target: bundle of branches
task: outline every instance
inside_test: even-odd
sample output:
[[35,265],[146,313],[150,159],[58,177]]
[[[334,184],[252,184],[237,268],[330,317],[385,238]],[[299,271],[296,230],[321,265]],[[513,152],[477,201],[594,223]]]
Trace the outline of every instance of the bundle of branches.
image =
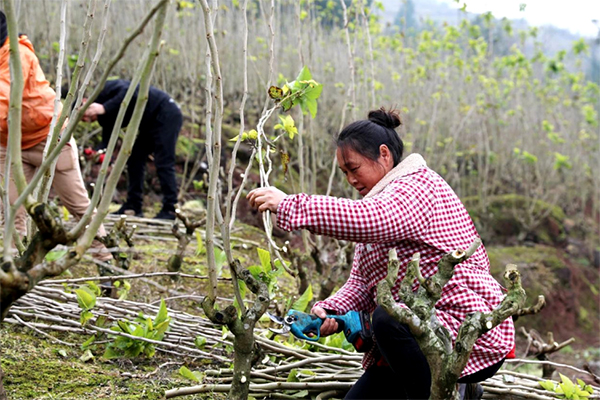
[[[543,380],[538,376],[516,372],[506,369],[502,369],[492,377],[481,383],[484,389],[483,399],[495,398],[516,399],[525,399],[548,400],[559,398],[562,399],[596,399],[600,398],[599,387],[584,384],[579,381],[575,383],[568,378],[564,377],[562,382],[556,382],[549,380]],[[567,365],[547,362],[540,362],[543,366],[551,364],[555,367],[559,367],[581,373],[586,374],[586,371]],[[516,363],[526,362],[529,360],[522,360],[516,359],[509,362]],[[568,393],[570,387],[574,392]],[[545,388],[544,389],[540,383],[541,381]],[[577,395],[578,391],[583,395]],[[582,389],[592,389],[589,391]],[[566,392],[563,388],[567,388]]]
[[[109,325],[118,326],[118,321],[132,320],[140,313],[152,317],[159,312],[158,302],[142,303],[104,298],[98,298],[93,309],[94,317],[83,326],[80,321],[81,309],[75,293],[49,281],[37,287],[17,301],[11,309],[5,322],[25,326],[61,344],[77,347],[82,343],[70,343],[52,336],[49,331],[69,332],[82,335],[81,342],[87,340],[91,335],[112,337],[121,336],[153,344],[157,351],[176,358],[189,360],[212,359],[211,369],[203,371],[203,379],[198,385],[166,391],[166,397],[170,398],[196,393],[219,392],[225,393],[229,390],[233,372],[230,368],[231,356],[228,352],[233,342],[233,336],[203,317],[171,309],[167,311],[170,318],[169,329],[160,341],[150,339],[108,329]],[[255,335],[256,343],[261,349],[261,357],[256,360],[250,376],[250,395],[257,399],[278,398],[341,398],[362,373],[360,362],[360,354],[315,343],[308,348],[306,342],[272,340],[268,338],[270,332],[258,328]],[[562,398],[558,393],[542,389],[539,383],[541,378],[508,370],[501,370],[492,378],[484,382],[485,398],[515,398],[548,399]],[[588,398],[599,399],[600,388],[593,387],[594,391]],[[580,373],[585,372],[569,366],[553,364],[557,367],[570,368]],[[105,319],[104,327],[98,327],[98,319]],[[525,362],[545,363],[541,361],[515,360],[520,363]]]
[[[160,220],[149,218],[141,218],[133,216],[127,216],[126,221],[127,225],[131,227],[135,227],[135,231],[132,236],[132,239],[137,240],[137,239],[146,240],[150,239],[154,241],[158,240],[170,242],[176,242],[179,240],[174,236],[173,229],[174,221]],[[121,219],[121,215],[108,214],[103,222],[106,229],[111,230]],[[231,239],[237,244],[242,245],[250,245],[259,246],[262,244],[244,237],[233,235]],[[202,227],[195,227],[199,233],[201,238],[205,240],[205,229]],[[180,234],[186,234],[186,226],[178,226],[177,229]],[[215,245],[222,248],[222,242],[219,236],[215,240]],[[73,220],[65,223],[67,227],[74,225]],[[193,239],[188,242],[195,246],[197,242]],[[124,249],[123,251],[132,251],[130,250]],[[236,229],[241,231],[241,228]],[[233,232],[237,231],[234,228]]]
[[[175,392],[174,397],[189,392],[228,391],[233,371],[229,368],[232,359],[226,348],[232,349],[233,337],[231,333],[224,333],[221,326],[215,325],[203,317],[169,309],[170,325],[162,340],[158,341],[121,332],[110,330],[110,326],[118,326],[119,321],[132,321],[141,313],[151,318],[159,312],[158,302],[148,304],[98,297],[92,311],[95,316],[82,326],[80,319],[82,310],[76,294],[48,281],[35,288],[15,303],[4,322],[25,326],[52,340],[68,346],[78,347],[92,335],[112,337],[120,336],[152,344],[157,351],[182,359],[194,360],[204,358],[212,359],[211,367],[218,365],[219,369],[203,371],[205,375],[203,387],[185,388]],[[268,398],[273,392],[288,391],[292,394],[300,392],[317,393],[333,388],[343,394],[361,374],[360,354],[318,344],[313,344],[321,351],[315,352],[303,347],[266,338],[272,333],[265,329],[258,329],[255,336],[256,341],[261,350],[261,359],[257,360],[250,378],[252,383],[252,395],[258,398]],[[83,335],[80,343],[70,343],[50,335],[49,331],[68,332]],[[97,322],[102,319],[102,328]]]

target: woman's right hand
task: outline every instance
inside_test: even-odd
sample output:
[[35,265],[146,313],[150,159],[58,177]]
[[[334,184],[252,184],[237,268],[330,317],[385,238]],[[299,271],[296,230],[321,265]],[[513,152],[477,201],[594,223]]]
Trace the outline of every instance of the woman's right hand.
[[274,213],[277,213],[277,208],[279,204],[287,194],[274,187],[264,187],[262,188],[258,188],[250,191],[246,197],[248,200],[251,206],[257,209],[262,212],[269,210]]
[[339,326],[336,320],[332,318],[326,318],[327,312],[323,308],[318,306],[314,306],[311,311],[311,313],[322,319],[324,319],[320,330],[322,336],[328,336],[338,332]]

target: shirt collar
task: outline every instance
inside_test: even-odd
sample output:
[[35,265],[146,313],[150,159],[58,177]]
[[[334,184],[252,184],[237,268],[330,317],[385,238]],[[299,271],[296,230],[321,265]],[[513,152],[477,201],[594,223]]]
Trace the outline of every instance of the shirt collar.
[[370,198],[380,193],[388,184],[397,179],[415,172],[419,169],[427,166],[426,162],[422,156],[416,153],[413,153],[408,156],[395,167],[386,174],[371,190],[364,198],[365,199]]

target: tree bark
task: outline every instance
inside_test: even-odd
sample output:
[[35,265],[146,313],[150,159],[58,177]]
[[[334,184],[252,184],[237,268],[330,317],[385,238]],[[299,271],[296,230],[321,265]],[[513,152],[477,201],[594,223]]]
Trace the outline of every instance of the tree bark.
[[[459,399],[456,382],[467,362],[474,344],[479,337],[495,327],[511,315],[518,314],[523,308],[526,296],[521,284],[519,272],[514,265],[507,265],[505,274],[506,286],[509,291],[499,306],[489,313],[476,312],[467,316],[460,326],[454,345],[452,343],[449,331],[442,326],[435,316],[435,304],[440,297],[444,286],[452,277],[455,266],[470,257],[481,243],[477,240],[465,251],[460,249],[444,255],[438,264],[438,272],[429,278],[424,278],[419,269],[419,253],[415,254],[407,267],[406,275],[401,283],[398,294],[408,309],[399,306],[393,296],[391,290],[394,286],[398,275],[399,263],[395,250],[390,251],[387,277],[378,284],[377,302],[398,321],[408,325],[430,366],[432,381],[430,399]],[[412,284],[417,279],[421,285],[416,292],[412,292]]]
[[[167,270],[173,272],[179,271],[181,267],[186,249],[192,238],[196,229],[205,223],[206,219],[205,216],[199,220],[191,220],[178,209],[175,210],[176,216],[184,225],[186,230],[184,234],[179,231],[179,226],[177,222],[173,224],[172,229],[173,235],[177,238],[178,242],[177,252],[168,259],[167,264]],[[173,280],[178,279],[174,275]]]
[[202,302],[202,307],[206,315],[212,322],[227,326],[234,336],[234,372],[229,393],[227,399],[244,400],[248,398],[250,381],[250,375],[253,364],[259,358],[258,349],[255,345],[254,334],[254,328],[257,322],[266,311],[270,302],[268,289],[265,283],[254,278],[250,272],[242,267],[237,259],[230,267],[235,271],[235,275],[244,282],[249,290],[257,296],[254,304],[238,317],[238,310],[233,306],[229,306],[223,311],[215,309],[215,302],[210,296],[206,296]]

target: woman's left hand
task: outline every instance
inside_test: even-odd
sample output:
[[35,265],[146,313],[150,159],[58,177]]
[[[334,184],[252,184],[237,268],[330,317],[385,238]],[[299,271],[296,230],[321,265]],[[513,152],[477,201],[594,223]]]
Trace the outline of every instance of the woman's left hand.
[[246,197],[252,207],[256,208],[262,212],[269,210],[273,212],[276,212],[279,204],[287,194],[274,187],[266,187],[264,188],[258,188],[250,191]]

